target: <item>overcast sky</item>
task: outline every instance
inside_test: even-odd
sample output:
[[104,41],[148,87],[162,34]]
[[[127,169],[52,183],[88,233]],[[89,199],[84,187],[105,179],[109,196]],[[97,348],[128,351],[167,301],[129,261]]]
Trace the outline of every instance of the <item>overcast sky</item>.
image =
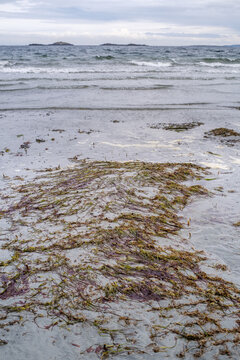
[[0,45],[26,44],[34,42],[48,43],[61,40],[71,42],[75,44],[97,44],[105,42],[126,43],[132,42],[153,45],[176,45],[207,44],[211,45],[240,44],[240,0],[0,0]]

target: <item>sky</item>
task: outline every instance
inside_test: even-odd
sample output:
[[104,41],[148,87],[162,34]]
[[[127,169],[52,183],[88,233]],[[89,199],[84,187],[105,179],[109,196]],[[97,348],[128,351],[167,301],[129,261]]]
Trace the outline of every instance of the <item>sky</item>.
[[107,42],[116,43],[132,43],[154,45],[221,45],[240,44],[240,0],[66,0],[0,0],[0,45],[24,45],[30,43],[51,43],[57,41],[66,41],[78,45],[95,45]]

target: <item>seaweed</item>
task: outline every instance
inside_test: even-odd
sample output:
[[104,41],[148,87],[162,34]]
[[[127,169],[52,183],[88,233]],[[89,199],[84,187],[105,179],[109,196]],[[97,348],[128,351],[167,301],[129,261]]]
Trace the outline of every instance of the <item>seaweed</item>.
[[204,138],[219,138],[222,143],[225,143],[230,146],[235,144],[236,143],[240,142],[240,133],[234,130],[226,128],[216,128],[204,133]]
[[149,125],[150,128],[155,129],[159,129],[161,128],[165,130],[180,132],[190,130],[196,127],[203,125],[203,124],[204,123],[200,122],[192,121],[194,122],[174,123],[158,123]]
[[63,129],[52,129],[53,132],[59,132],[61,135],[61,133],[67,131]]
[[[71,329],[71,325],[88,326],[98,330],[99,335],[108,335],[110,343],[94,343],[81,354],[93,352],[103,359],[124,353],[129,354],[164,352],[174,351],[176,344],[169,348],[169,339],[175,338],[182,350],[177,354],[183,358],[188,351],[188,343],[194,343],[196,357],[214,348],[216,354],[223,351],[226,357],[239,346],[239,314],[240,292],[236,285],[219,276],[226,267],[217,264],[208,266],[217,273],[210,275],[206,270],[208,259],[204,253],[185,245],[180,236],[180,230],[187,225],[179,216],[179,211],[193,199],[210,195],[208,191],[197,183],[208,174],[205,168],[189,163],[169,163],[82,161],[76,160],[75,167],[64,169],[59,167],[42,172],[33,181],[12,186],[12,195],[3,197],[6,204],[1,210],[1,218],[7,220],[10,225],[9,237],[1,246],[13,254],[10,259],[0,263],[1,288],[0,295],[6,316],[0,320],[0,327],[11,326],[12,316],[20,316],[17,323],[33,318],[38,327],[43,318],[50,320],[44,328],[61,327]],[[139,341],[142,330],[149,336],[150,346]],[[224,321],[231,318],[233,323],[227,329],[224,325]],[[226,348],[219,341],[219,335],[223,335]],[[145,320],[146,316],[153,316],[151,322]],[[183,183],[192,180],[190,185]]]
[[206,137],[209,136],[218,136],[223,137],[236,136],[240,136],[240,133],[237,132],[231,129],[223,128],[218,128],[214,129],[210,131],[205,133]]
[[98,130],[91,129],[87,130],[83,130],[79,129],[78,132],[80,134],[85,134],[90,135],[92,133],[97,132],[101,132]]

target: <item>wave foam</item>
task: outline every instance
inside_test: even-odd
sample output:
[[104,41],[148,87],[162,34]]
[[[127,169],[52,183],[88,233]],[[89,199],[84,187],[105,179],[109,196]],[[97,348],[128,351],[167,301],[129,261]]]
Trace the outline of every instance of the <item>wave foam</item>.
[[0,67],[4,67],[11,64],[10,63],[10,62],[6,60],[7,61],[4,60],[0,60]]
[[27,67],[22,67],[8,68],[4,67],[6,68],[1,68],[1,72],[8,73],[20,73],[24,74],[31,73],[37,74],[42,73],[56,74],[57,73],[86,73],[92,73],[96,71],[92,69],[89,69],[85,71],[77,68],[47,68]]
[[234,63],[229,63],[215,62],[209,63],[211,62],[202,62],[204,61],[200,62],[199,61],[198,65],[212,67],[222,67],[239,68],[240,66],[239,62],[238,64]]
[[131,63],[135,65],[142,66],[159,67],[169,67],[173,65],[169,62],[152,62],[140,61],[136,61],[132,60]]

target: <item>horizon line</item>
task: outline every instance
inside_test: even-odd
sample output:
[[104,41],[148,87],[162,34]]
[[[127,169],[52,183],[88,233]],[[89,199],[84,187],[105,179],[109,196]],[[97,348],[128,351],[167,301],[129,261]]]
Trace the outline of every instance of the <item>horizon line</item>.
[[180,45],[154,45],[146,44],[140,43],[142,44],[134,43],[112,43],[108,42],[110,43],[90,44],[70,44],[71,43],[66,44],[67,45],[61,44],[58,45],[53,43],[47,44],[38,43],[20,44],[0,44],[1,48],[3,46],[62,46],[70,46],[68,44],[69,44],[72,46],[122,46],[139,46],[160,47],[232,47],[236,46],[236,47],[240,46],[240,44],[224,44],[220,45],[215,44],[211,45],[207,44],[200,44]]

